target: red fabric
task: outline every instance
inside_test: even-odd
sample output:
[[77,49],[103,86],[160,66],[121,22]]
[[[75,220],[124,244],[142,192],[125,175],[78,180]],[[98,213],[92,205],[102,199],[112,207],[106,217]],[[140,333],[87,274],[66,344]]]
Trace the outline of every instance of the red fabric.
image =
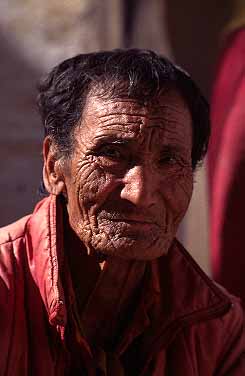
[[[108,353],[98,349],[108,365],[108,375],[128,375],[160,376],[169,375],[181,376],[242,375],[245,370],[244,315],[238,300],[216,286],[202,271],[178,242],[174,241],[168,255],[147,263],[147,270],[137,301],[133,302],[129,317],[124,319],[123,330],[119,333],[112,352]],[[95,357],[84,337],[77,338],[74,317],[70,313],[73,308],[74,293],[69,282],[69,273],[63,251],[62,205],[55,196],[50,196],[39,204],[33,214],[1,229],[0,236],[0,374],[7,376],[96,375]]]
[[214,86],[211,104],[211,114],[212,130],[208,156],[209,181],[210,189],[210,211],[211,227],[210,232],[213,274],[215,279],[231,291],[245,299],[245,285],[244,281],[245,269],[244,230],[245,196],[245,115],[245,29],[241,29],[231,35],[221,57]]

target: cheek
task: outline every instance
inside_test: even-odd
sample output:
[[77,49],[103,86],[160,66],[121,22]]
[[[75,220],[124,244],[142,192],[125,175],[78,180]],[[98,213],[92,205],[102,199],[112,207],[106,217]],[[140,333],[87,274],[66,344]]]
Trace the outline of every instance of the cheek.
[[165,197],[165,202],[168,202],[169,211],[172,213],[174,222],[178,222],[182,219],[186,212],[192,195],[193,189],[193,173],[191,169],[186,170],[184,169],[178,174],[170,179],[164,184],[168,187],[166,190]]
[[77,176],[77,198],[79,206],[84,210],[92,214],[96,209],[102,205],[116,184],[115,180],[112,175],[108,174],[104,169],[95,162],[87,165],[87,169],[82,169]]

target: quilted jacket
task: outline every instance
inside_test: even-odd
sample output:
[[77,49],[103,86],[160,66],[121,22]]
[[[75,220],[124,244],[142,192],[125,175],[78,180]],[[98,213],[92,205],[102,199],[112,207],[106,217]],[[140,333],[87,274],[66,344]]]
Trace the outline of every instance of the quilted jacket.
[[33,213],[0,230],[0,376],[106,375],[187,376],[240,376],[245,375],[245,351],[244,314],[238,299],[230,295],[208,278],[177,240],[174,240],[168,254],[148,263],[146,276],[142,284],[136,304],[132,304],[132,311],[125,322],[111,352],[101,349],[98,361],[85,338],[72,330],[75,326],[74,317],[70,315],[72,300],[75,296],[69,281],[69,269],[65,263],[63,239],[63,208],[59,198],[51,195],[39,203]]

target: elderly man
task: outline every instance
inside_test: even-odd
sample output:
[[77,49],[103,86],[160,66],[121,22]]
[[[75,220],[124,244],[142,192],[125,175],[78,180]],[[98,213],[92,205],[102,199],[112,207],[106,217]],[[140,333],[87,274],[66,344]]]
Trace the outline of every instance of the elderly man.
[[208,108],[198,89],[188,75],[165,59],[150,51],[132,50],[116,50],[76,56],[65,61],[53,69],[40,85],[38,102],[45,130],[43,180],[47,196],[36,207],[34,213],[2,229],[0,235],[0,334],[0,373],[7,376],[24,375],[109,375],[182,376],[245,375],[244,353],[245,349],[243,312],[238,300],[212,282],[201,270],[175,238],[177,228],[187,209],[192,194],[194,170],[206,151],[209,133]]

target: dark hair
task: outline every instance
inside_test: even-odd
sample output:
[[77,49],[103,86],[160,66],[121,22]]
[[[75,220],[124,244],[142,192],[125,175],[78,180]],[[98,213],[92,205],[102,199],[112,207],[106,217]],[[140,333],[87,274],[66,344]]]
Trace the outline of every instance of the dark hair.
[[89,93],[102,96],[104,98],[116,98],[129,97],[144,102],[158,95],[165,87],[174,86],[178,90],[186,102],[192,115],[193,129],[192,164],[193,170],[206,154],[210,130],[208,104],[195,84],[188,74],[165,58],[149,50],[131,49],[126,50],[116,49],[118,50],[107,51],[78,55],[63,62],[55,67],[39,84],[38,106],[42,119],[46,135],[50,135],[56,144],[60,154],[67,157],[72,153],[74,127],[81,121],[86,99]]

